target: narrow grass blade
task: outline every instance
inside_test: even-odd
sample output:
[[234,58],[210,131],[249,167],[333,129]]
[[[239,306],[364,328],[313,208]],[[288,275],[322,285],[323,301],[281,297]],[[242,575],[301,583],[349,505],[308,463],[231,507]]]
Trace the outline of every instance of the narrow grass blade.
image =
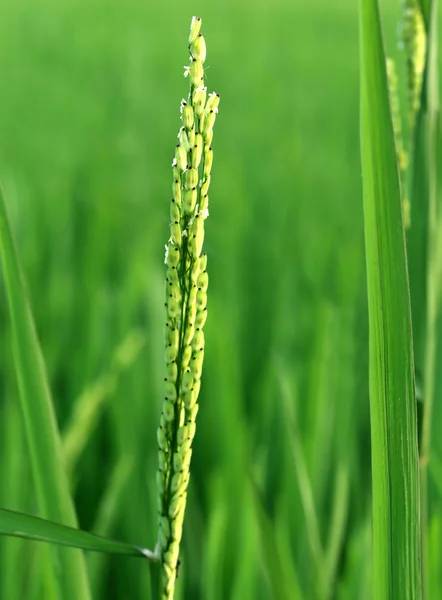
[[345,555],[345,563],[340,580],[338,599],[343,600],[353,600],[356,598],[359,600],[374,600],[375,598],[372,592],[372,565],[367,559],[371,549],[371,529],[369,521],[367,520],[353,531],[352,535],[348,540]]
[[425,332],[425,348],[423,374],[424,384],[423,388],[424,408],[421,442],[421,465],[422,525],[423,538],[422,548],[424,571],[424,596],[429,597],[433,596],[430,587],[430,561],[428,475],[428,466],[431,454],[431,435],[437,366],[436,360],[437,344],[437,323],[439,310],[440,280],[439,276],[441,271],[440,244],[441,216],[440,201],[438,189],[438,164],[439,124],[438,27],[437,1],[433,0],[427,3],[427,53],[420,119],[422,145],[415,157],[417,174],[421,177],[414,182],[415,197],[416,202],[422,192],[420,184],[426,193],[427,210],[426,214],[427,220],[426,256],[427,262],[425,266],[426,281]]
[[225,594],[223,589],[225,558],[225,554],[227,547],[227,533],[229,517],[228,505],[223,494],[223,483],[220,476],[214,476],[211,485],[211,492],[215,500],[212,505],[212,509],[209,515],[206,527],[207,535],[206,550],[203,556],[201,567],[201,596],[213,600],[223,600]]
[[[300,587],[287,586],[286,573],[284,566],[284,559],[288,557],[281,557],[278,546],[273,525],[265,511],[258,487],[251,478],[251,490],[254,502],[254,508],[259,525],[259,532],[261,540],[262,557],[264,573],[269,587],[270,597],[280,600],[288,600],[289,598],[296,600],[302,598]],[[290,580],[291,585],[294,582]]]
[[[0,251],[5,285],[11,320],[14,357],[26,437],[29,448],[38,505],[42,516],[73,526],[77,525],[73,503],[69,493],[67,481],[62,466],[59,434],[46,376],[44,364],[25,290],[24,284],[8,221],[4,197],[0,189]],[[75,551],[58,551],[62,575],[60,587],[63,600],[88,600],[90,596],[85,565],[83,556]],[[54,569],[52,577],[56,579]]]
[[[22,424],[22,419],[19,407],[11,401],[10,397],[5,394],[3,408],[0,412],[2,422],[1,437],[1,454],[4,467],[1,472],[1,479],[2,485],[0,495],[0,505],[19,507],[21,495],[26,492],[26,488],[23,484],[23,478],[28,479],[29,467],[23,464],[22,456],[26,450]],[[23,587],[23,577],[21,572],[29,563],[29,548],[21,540],[4,539],[1,545],[1,573],[0,600],[13,599],[21,596]]]
[[18,512],[0,508],[0,534],[10,536],[45,542],[109,554],[121,554],[147,558],[153,560],[155,555],[148,550],[141,547],[124,543],[66,526],[44,519]]
[[287,435],[288,441],[292,455],[293,463],[300,494],[305,521],[308,542],[317,577],[318,595],[323,598],[325,593],[324,582],[324,575],[322,567],[324,560],[324,552],[321,540],[316,506],[309,473],[307,467],[303,445],[302,446],[294,409],[294,403],[293,399],[287,378],[280,374],[279,379],[282,409],[287,428]]
[[438,163],[438,145],[440,141],[439,122],[438,39],[437,4],[436,0],[430,2],[420,1],[425,19],[427,46],[426,60],[420,107],[417,119],[414,146],[412,180],[412,212],[416,218],[416,227],[411,229],[408,239],[408,248],[410,264],[410,280],[416,368],[423,376],[423,416],[421,434],[421,486],[422,520],[423,589],[425,597],[432,597],[434,590],[430,589],[429,508],[428,479],[428,468],[431,458],[431,432],[433,424],[433,407],[435,399],[435,387],[437,371],[437,325],[440,307],[441,276],[441,217],[438,174],[440,170]]
[[377,0],[360,0],[361,65],[361,146],[368,295],[370,354],[370,402],[372,457],[374,598],[421,598],[418,457],[410,304],[400,189],[386,72],[385,56]]
[[76,399],[70,420],[63,433],[62,441],[65,471],[71,476],[74,471],[77,463],[98,423],[107,400],[116,387],[121,373],[133,363],[145,343],[145,336],[138,330],[132,330],[118,346],[112,358],[112,362],[108,371],[102,375]]
[[[127,488],[128,483],[134,472],[135,460],[134,455],[124,455],[118,462],[111,475],[108,486],[99,504],[95,521],[92,529],[102,535],[107,535],[114,524],[123,504],[123,496]],[[88,569],[93,595],[99,584],[101,580],[105,565],[105,557],[99,554],[95,554],[88,557]]]
[[326,599],[333,598],[333,594],[338,576],[339,562],[345,541],[345,529],[347,524],[348,516],[350,489],[348,467],[344,464],[339,464],[336,472],[330,516],[330,526],[324,562]]

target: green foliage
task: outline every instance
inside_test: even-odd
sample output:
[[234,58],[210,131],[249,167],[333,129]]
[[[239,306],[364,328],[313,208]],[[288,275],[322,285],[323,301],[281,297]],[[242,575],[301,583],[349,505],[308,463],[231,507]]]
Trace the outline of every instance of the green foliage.
[[[422,370],[423,390],[423,414],[421,432],[421,475],[424,583],[424,593],[427,598],[436,593],[431,575],[430,526],[431,528],[429,481],[428,470],[432,460],[437,460],[432,448],[432,435],[435,407],[441,403],[437,401],[438,321],[440,312],[442,259],[441,250],[442,212],[442,192],[440,175],[441,161],[441,132],[440,128],[438,44],[437,1],[433,0],[427,7],[426,29],[427,51],[422,90],[422,99],[414,136],[415,149],[413,157],[412,191],[412,209],[418,218],[415,232],[411,231],[409,246],[412,303],[414,328],[416,336],[417,364]],[[425,11],[425,2],[421,3]]]
[[373,512],[373,560],[374,596],[378,598],[421,598],[420,521],[420,500],[418,472],[417,418],[414,388],[414,371],[409,290],[400,186],[385,59],[378,4],[377,0],[362,0],[360,5],[361,51],[361,151],[362,163],[369,319],[370,371],[370,413],[372,446]]
[[[4,198],[0,189],[0,252],[12,326],[12,340],[22,413],[31,461],[38,508],[43,516],[52,518],[72,525],[76,525],[76,518],[65,475],[62,464],[60,441],[42,357],[25,291],[19,263],[16,255],[7,216]],[[66,598],[89,599],[89,590],[83,557],[77,553],[59,551],[59,557],[64,575],[59,579],[55,572],[54,563],[46,554],[45,567],[48,571],[45,581],[47,597],[56,597],[62,593]]]
[[145,549],[109,539],[33,516],[4,509],[0,509],[0,533],[6,535],[73,547],[90,551],[101,552],[109,554],[120,554],[147,558],[152,558],[152,553]]
[[[217,126],[211,205],[205,244],[210,270],[209,317],[205,326],[205,363],[181,551],[181,564],[175,592],[176,600],[300,598],[315,600],[321,590],[338,599],[371,598],[371,491],[368,380],[368,336],[358,119],[358,14],[355,2],[314,2],[196,3],[190,11],[182,4],[88,0],[47,1],[34,4],[0,2],[0,67],[3,82],[0,103],[0,173],[63,439],[75,441],[70,480],[81,529],[153,548],[156,542],[157,500],[154,477],[158,462],[156,431],[164,393],[164,245],[169,223],[170,164],[180,124],[176,101],[183,97],[182,65],[190,65],[182,37],[193,11],[202,16],[209,49],[205,72],[209,91],[216,89],[222,96],[222,119]],[[2,393],[0,403],[0,506],[31,514],[39,514],[11,353],[12,331],[4,297],[0,295]],[[45,600],[43,558],[53,547],[24,540],[0,538],[0,600]],[[86,553],[93,599],[150,598],[150,577],[145,562],[106,554]],[[430,574],[435,597],[442,595],[440,531],[440,492],[430,476],[431,544]],[[403,55],[397,51],[397,23],[401,14],[398,0],[386,0],[381,4],[388,48],[397,65],[401,106],[405,108]],[[303,456],[322,553],[316,553],[292,443],[294,435],[282,399],[289,398],[297,428],[296,451]],[[115,368],[114,351],[134,331],[141,331],[146,341],[126,367]],[[441,436],[432,436],[433,456],[442,460]],[[436,432],[442,420],[440,403],[434,402],[433,422]],[[91,398],[94,418],[83,420],[87,397]],[[439,398],[441,381],[436,381],[435,398]],[[317,556],[323,567],[318,578]]]

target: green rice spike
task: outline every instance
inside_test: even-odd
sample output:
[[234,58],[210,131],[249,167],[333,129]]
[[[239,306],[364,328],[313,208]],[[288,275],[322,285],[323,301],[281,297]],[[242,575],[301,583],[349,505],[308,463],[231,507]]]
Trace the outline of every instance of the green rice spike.
[[420,4],[417,0],[405,0],[404,7],[402,27],[402,34],[407,66],[409,105],[409,120],[411,129],[415,128],[414,127],[416,116],[420,106],[427,47],[427,39],[425,23]]
[[190,77],[190,89],[188,99],[182,101],[180,106],[182,125],[178,134],[178,141],[172,166],[172,185],[173,197],[170,207],[170,238],[166,247],[165,262],[167,266],[166,289],[166,307],[167,317],[165,341],[166,351],[166,372],[160,426],[157,433],[159,449],[157,479],[159,516],[157,549],[161,558],[161,600],[172,600],[173,596],[190,472],[193,439],[195,434],[205,343],[203,329],[207,314],[207,256],[202,253],[205,231],[205,221],[208,216],[208,192],[213,161],[212,140],[214,123],[218,112],[219,94],[213,93],[208,96],[204,81],[204,62],[206,58],[206,42],[200,32],[201,19],[193,17],[189,39],[190,67],[186,67],[185,75]]
[[395,63],[393,59],[387,58],[386,62],[392,120],[398,168],[400,177],[400,181],[402,189],[402,207],[403,211],[404,227],[408,229],[411,223],[411,218],[410,203],[407,191],[407,170],[409,162],[408,155],[405,149],[402,132],[402,124],[398,91],[398,80]]

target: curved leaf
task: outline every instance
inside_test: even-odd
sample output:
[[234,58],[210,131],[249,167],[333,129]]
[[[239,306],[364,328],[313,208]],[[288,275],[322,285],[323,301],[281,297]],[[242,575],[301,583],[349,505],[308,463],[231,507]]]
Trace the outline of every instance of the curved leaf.
[[0,534],[9,536],[25,538],[36,541],[41,541],[91,551],[113,554],[121,554],[146,558],[155,561],[155,554],[142,547],[117,541],[37,517],[6,509],[0,509]]

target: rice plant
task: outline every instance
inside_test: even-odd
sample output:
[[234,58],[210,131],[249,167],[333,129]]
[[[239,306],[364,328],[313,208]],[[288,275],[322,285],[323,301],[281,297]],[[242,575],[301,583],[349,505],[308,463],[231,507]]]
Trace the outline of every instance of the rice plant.
[[[252,7],[232,0],[193,8],[205,20],[193,19],[186,52],[186,32],[191,16],[184,5],[156,3],[89,0],[46,1],[35,6],[0,2],[0,175],[1,343],[0,350],[0,600],[130,599],[221,600],[344,600],[382,598],[438,598],[442,596],[442,438],[437,434],[442,418],[440,363],[441,161],[437,39],[442,16],[434,0],[363,0],[359,2],[267,3],[257,0]],[[216,174],[212,177],[212,132],[220,98],[212,90],[222,91],[222,120],[216,126]],[[176,99],[184,82],[191,88],[181,104],[181,127]]]
[[172,201],[170,207],[170,237],[166,246],[165,262],[168,267],[165,290],[167,320],[165,329],[166,355],[165,395],[158,432],[159,455],[159,468],[157,474],[159,522],[158,545],[163,569],[161,587],[161,598],[172,599],[179,561],[179,553],[190,472],[193,439],[195,434],[205,344],[204,327],[207,316],[207,291],[208,287],[207,254],[202,254],[205,221],[209,214],[209,190],[213,160],[212,137],[220,96],[214,93],[207,95],[207,88],[204,83],[204,63],[206,59],[206,42],[200,31],[202,19],[193,17],[189,37],[190,66],[186,67],[185,76],[190,78],[190,90],[188,99],[181,102],[182,125],[173,163]]

